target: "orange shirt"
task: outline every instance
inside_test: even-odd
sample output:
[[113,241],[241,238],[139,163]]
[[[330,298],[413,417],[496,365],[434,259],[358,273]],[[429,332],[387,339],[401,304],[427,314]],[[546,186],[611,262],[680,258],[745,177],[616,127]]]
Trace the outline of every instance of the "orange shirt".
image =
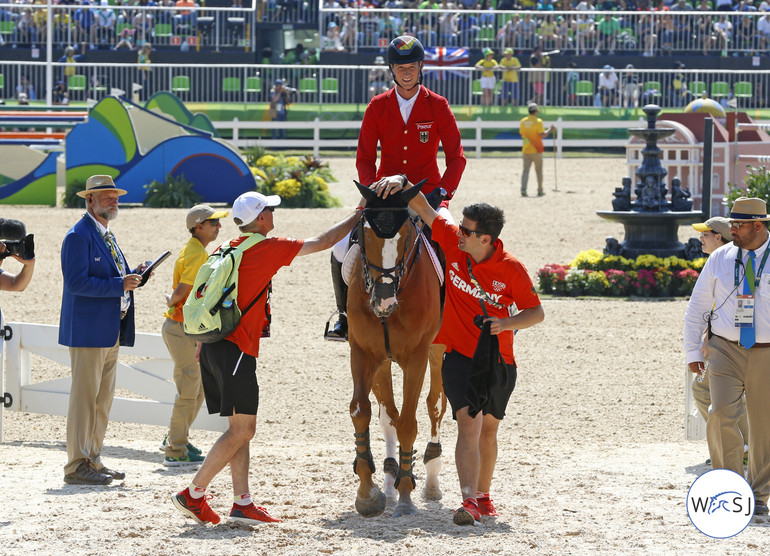
[[542,138],[540,134],[546,132],[542,120],[533,114],[521,119],[520,124],[520,134],[523,140],[522,152],[526,154],[543,153],[544,149]]
[[[442,248],[446,256],[446,299],[442,324],[434,343],[447,345],[447,351],[454,350],[467,357],[473,357],[481,331],[473,322],[474,316],[483,314],[478,300],[483,296],[472,283],[468,271],[467,263],[469,256],[458,248],[458,226],[450,224],[440,215],[433,223],[432,235]],[[502,318],[510,316],[514,305],[519,311],[540,305],[540,301],[525,267],[518,259],[504,250],[502,241],[498,239],[494,244],[496,251],[490,259],[477,264],[470,259],[473,273],[481,286],[492,299],[506,307],[497,308],[486,304],[488,315]],[[501,356],[509,364],[514,362],[513,345],[514,335],[512,331],[505,331],[498,335]]]
[[[244,310],[268,284],[279,269],[290,264],[301,248],[305,241],[286,238],[267,238],[243,253],[239,269],[237,302],[240,309]],[[241,319],[236,329],[226,339],[236,344],[243,353],[258,357],[261,333],[266,320],[266,302],[267,292],[261,297]],[[232,242],[230,246],[237,246],[248,236],[241,236]]]

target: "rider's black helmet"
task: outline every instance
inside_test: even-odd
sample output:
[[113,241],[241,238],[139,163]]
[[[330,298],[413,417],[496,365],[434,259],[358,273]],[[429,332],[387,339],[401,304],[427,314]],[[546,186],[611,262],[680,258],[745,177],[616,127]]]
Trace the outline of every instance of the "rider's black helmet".
[[410,36],[403,35],[392,40],[387,51],[387,62],[390,64],[406,64],[424,61],[425,53],[423,46],[417,38]]

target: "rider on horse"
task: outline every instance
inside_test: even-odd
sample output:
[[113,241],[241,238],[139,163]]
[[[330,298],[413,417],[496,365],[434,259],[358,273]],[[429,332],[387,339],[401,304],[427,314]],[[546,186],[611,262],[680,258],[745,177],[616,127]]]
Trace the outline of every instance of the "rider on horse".
[[[374,97],[365,111],[359,136],[356,161],[360,183],[368,185],[386,176],[402,174],[413,183],[428,179],[422,190],[425,195],[438,188],[446,190],[446,198],[441,204],[439,213],[449,221],[453,222],[447,206],[458,186],[466,164],[459,131],[455,118],[445,98],[427,89],[421,82],[425,55],[423,45],[415,37],[399,36],[390,43],[387,53],[387,59],[395,85],[393,89]],[[342,277],[342,262],[349,246],[349,236],[337,243],[332,252],[331,269],[339,320],[324,334],[327,340],[347,341],[347,287]],[[437,160],[439,142],[442,146],[446,159],[446,169],[443,175],[439,172]],[[377,144],[381,147],[379,166],[377,166]]]

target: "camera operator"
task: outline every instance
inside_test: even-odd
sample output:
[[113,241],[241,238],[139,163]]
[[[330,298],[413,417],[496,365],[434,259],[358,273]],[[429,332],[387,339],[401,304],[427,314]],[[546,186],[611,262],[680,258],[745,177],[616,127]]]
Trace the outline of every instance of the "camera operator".
[[[279,78],[275,80],[273,88],[269,91],[270,105],[270,114],[272,121],[287,121],[287,108],[291,101],[290,90],[285,87],[282,79]],[[272,139],[285,139],[285,128],[274,128],[272,134]]]
[[[34,247],[32,243],[32,236],[27,236],[24,226],[20,221],[0,219],[0,257],[0,266],[6,257],[11,257],[18,261],[22,266],[21,270],[16,274],[0,269],[0,290],[22,292],[30,282],[34,271],[35,260],[34,255]],[[17,237],[20,241],[7,241]]]

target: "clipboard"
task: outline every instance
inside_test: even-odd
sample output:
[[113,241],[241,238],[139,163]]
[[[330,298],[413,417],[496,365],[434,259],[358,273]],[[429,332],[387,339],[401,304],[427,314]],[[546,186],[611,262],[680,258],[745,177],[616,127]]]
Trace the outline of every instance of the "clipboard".
[[149,279],[151,274],[155,269],[159,265],[171,254],[170,251],[165,251],[143,271],[140,275],[142,279],[140,283],[137,287],[143,287]]

